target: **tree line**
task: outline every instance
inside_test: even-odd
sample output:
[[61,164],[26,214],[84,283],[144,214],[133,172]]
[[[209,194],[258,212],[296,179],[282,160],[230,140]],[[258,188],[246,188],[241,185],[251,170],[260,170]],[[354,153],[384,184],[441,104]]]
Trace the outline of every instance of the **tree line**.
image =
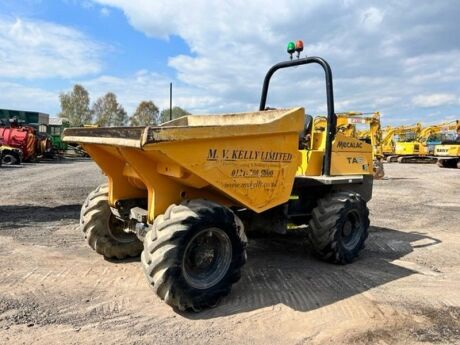
[[[140,102],[137,108],[133,114],[129,116],[122,105],[118,103],[116,95],[112,92],[109,92],[99,98],[90,106],[90,97],[88,92],[83,86],[76,84],[71,91],[65,93],[61,93],[59,97],[61,106],[59,117],[64,118],[69,122],[70,126],[80,126],[93,124],[102,127],[139,126],[153,126],[170,120],[170,108],[160,111],[153,101],[149,100]],[[177,106],[172,108],[172,119],[191,114],[185,110]]]

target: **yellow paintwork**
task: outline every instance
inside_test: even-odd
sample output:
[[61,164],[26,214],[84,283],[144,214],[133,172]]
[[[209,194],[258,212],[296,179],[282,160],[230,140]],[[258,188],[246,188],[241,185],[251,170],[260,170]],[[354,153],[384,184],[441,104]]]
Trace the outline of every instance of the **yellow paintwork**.
[[331,175],[373,174],[373,159],[372,146],[355,138],[352,138],[338,132],[333,143],[332,154],[332,160]]
[[[460,144],[450,143],[452,144],[444,144],[436,145],[434,151],[434,156],[455,157],[460,157]],[[456,120],[450,122],[446,125],[442,127],[441,131],[445,133],[448,132],[452,132],[457,139],[457,141],[460,136],[460,120]]]
[[[405,138],[412,135],[415,139],[419,135],[422,128],[421,124],[418,123],[414,125],[410,125],[395,127],[391,127],[389,126],[383,129],[382,147],[382,151],[385,156],[390,155],[395,155],[396,142],[403,141],[401,137]],[[399,136],[398,141],[396,141],[395,136]]]
[[421,128],[418,132],[415,141],[401,141],[396,143],[394,153],[402,156],[407,155],[420,156],[424,156],[435,153],[429,150],[427,143],[431,136],[438,134],[445,131],[454,130],[458,130],[458,121],[452,121],[439,124],[431,125]]
[[435,148],[434,155],[436,156],[451,157],[460,157],[460,144],[446,144],[442,145],[436,145]]
[[[114,207],[118,200],[148,197],[148,219],[151,223],[157,215],[163,213],[169,205],[188,199],[205,198],[229,206],[244,206],[256,212],[262,212],[288,201],[291,194],[295,175],[321,175],[325,136],[320,133],[310,136],[311,150],[299,150],[299,132],[303,129],[305,114],[303,108],[239,114],[196,116],[187,116],[157,127],[144,129],[140,138],[118,138],[107,136],[69,136],[64,130],[63,141],[79,142],[105,173],[109,183],[109,203]],[[331,173],[335,175],[366,174],[372,171],[372,146],[338,133],[333,145]]]
[[[355,163],[350,164],[348,158],[351,158],[347,155],[342,153],[333,153],[332,173],[338,175],[342,175],[344,170],[359,174],[368,173],[368,169],[373,172],[373,164],[383,158],[382,145],[382,135],[380,123],[380,113],[376,112],[371,114],[366,114],[358,112],[337,113],[337,133],[349,137],[358,139],[365,143],[365,153],[369,149],[367,145],[368,141],[372,150],[372,164],[368,164],[369,160],[367,156],[360,156],[359,159],[362,163],[356,163],[356,161],[350,160]],[[326,128],[326,116],[320,116],[315,118],[314,123],[314,133],[324,133]],[[368,126],[368,129],[364,131],[358,131],[356,127],[359,124],[364,124]],[[314,171],[310,174],[316,176],[318,169],[309,169]]]
[[429,153],[427,146],[419,142],[396,142],[395,147],[394,154],[402,156],[407,155],[422,155],[420,156],[428,155]]
[[[353,137],[361,140],[370,142],[372,146],[374,158],[378,159],[382,157],[382,133],[380,123],[380,113],[376,112],[368,115],[368,114],[356,112],[337,113],[337,132],[345,135],[349,137]],[[314,127],[315,132],[324,132],[326,125],[326,117],[320,116],[315,118]],[[369,126],[367,130],[358,131],[356,127],[357,124],[365,124]]]
[[[335,176],[344,175],[355,175],[372,174],[373,168],[372,146],[357,139],[348,136],[342,133],[337,133],[333,144],[331,158],[331,175]],[[300,150],[301,156],[301,163],[297,171],[297,175],[316,176],[321,175],[321,168],[323,163],[324,151],[320,150]]]
[[297,169],[297,174],[295,175],[317,176],[321,175],[323,162],[324,152],[319,150],[299,150],[301,158],[301,161]]

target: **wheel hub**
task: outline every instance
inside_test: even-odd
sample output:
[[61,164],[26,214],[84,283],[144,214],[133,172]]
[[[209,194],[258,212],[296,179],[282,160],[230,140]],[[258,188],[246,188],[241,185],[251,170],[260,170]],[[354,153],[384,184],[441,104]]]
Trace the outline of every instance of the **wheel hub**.
[[231,262],[232,252],[231,242],[228,236],[222,229],[216,228],[205,229],[197,233],[190,241],[187,245],[183,255],[182,269],[185,280],[193,287],[199,289],[206,289],[218,284],[227,272]]
[[358,243],[360,239],[362,228],[360,222],[360,218],[359,214],[355,211],[350,211],[347,215],[346,221],[344,222],[341,233],[342,240],[343,246],[347,249],[352,250]]
[[347,221],[344,225],[342,232],[344,237],[348,237],[352,234],[353,228],[353,226],[351,222],[349,221]]
[[116,218],[113,214],[111,214],[108,221],[108,232],[111,238],[116,241],[120,243],[131,243],[137,240],[136,234],[132,233],[128,233],[124,231],[124,223],[120,220]]
[[8,165],[10,165],[14,163],[14,158],[12,156],[8,155],[7,154],[4,158],[3,156],[3,164]]

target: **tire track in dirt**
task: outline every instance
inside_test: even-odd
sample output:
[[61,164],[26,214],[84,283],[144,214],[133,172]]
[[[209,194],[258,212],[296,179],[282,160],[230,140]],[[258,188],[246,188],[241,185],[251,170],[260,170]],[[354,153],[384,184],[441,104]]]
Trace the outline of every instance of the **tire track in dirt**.
[[[297,237],[250,239],[247,262],[241,280],[217,308],[197,314],[175,312],[156,297],[146,283],[138,261],[108,262],[85,247],[77,228],[77,222],[71,218],[61,221],[58,214],[52,222],[35,217],[0,240],[0,338],[10,337],[12,345],[34,339],[38,344],[65,343],[71,339],[77,343],[159,343],[163,344],[188,343],[312,344],[336,343],[349,344],[414,342],[419,341],[460,343],[454,332],[460,328],[458,310],[460,303],[458,264],[460,255],[459,237],[451,223],[459,197],[451,190],[436,190],[441,185],[433,180],[441,178],[432,167],[422,167],[415,180],[391,180],[377,182],[373,200],[370,204],[373,224],[367,247],[356,262],[347,266],[333,266],[318,261],[311,256],[311,249]],[[77,162],[75,166],[65,164],[56,168],[68,170],[59,177],[63,185],[53,191],[51,184],[29,184],[35,190],[27,207],[44,206],[47,213],[51,207],[81,203],[89,191],[103,179],[93,163]],[[388,167],[387,176],[404,177],[405,171],[414,172],[419,168]],[[457,181],[458,173],[447,172],[442,174],[445,184],[451,185]],[[45,168],[36,165],[33,180],[57,166],[50,165]],[[24,196],[13,193],[8,201],[11,205],[24,204]],[[417,195],[408,193],[406,185],[422,192]],[[0,234],[12,230],[3,228],[0,220]],[[28,174],[23,170],[19,176],[26,179]]]

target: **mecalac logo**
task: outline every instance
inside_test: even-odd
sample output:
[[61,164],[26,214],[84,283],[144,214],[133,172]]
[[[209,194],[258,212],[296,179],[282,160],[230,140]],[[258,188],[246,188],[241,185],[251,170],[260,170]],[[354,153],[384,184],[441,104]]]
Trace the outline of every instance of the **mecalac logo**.
[[350,142],[340,141],[337,143],[337,147],[342,149],[349,148],[362,148],[362,142]]

